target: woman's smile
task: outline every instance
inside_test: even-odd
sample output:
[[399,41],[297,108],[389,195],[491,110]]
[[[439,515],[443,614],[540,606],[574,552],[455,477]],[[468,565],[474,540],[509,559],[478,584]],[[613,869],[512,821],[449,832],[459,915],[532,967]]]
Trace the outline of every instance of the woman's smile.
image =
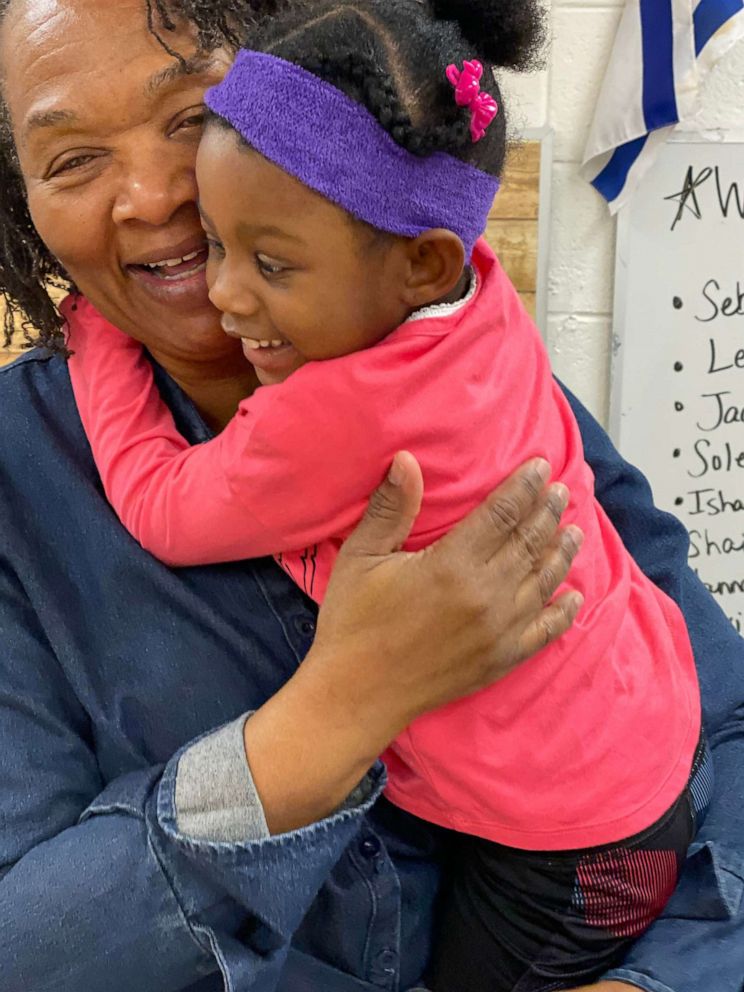
[[205,276],[208,251],[203,235],[195,235],[185,240],[147,253],[146,257],[124,264],[125,271],[143,291],[158,301],[178,308],[186,306],[203,307],[207,305],[208,293]]

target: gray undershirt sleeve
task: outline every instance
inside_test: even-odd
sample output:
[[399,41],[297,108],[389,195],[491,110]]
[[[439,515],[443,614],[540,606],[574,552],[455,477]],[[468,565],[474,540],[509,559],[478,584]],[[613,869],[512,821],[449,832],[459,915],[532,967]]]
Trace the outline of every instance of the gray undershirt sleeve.
[[[251,712],[196,742],[183,752],[179,760],[175,788],[176,824],[180,833],[195,840],[217,843],[237,844],[267,840],[271,836],[260,799],[246,757],[244,742],[244,729]],[[376,786],[374,775],[367,775],[337,812],[358,808],[367,802]]]
[[185,751],[179,760],[175,791],[177,827],[180,832],[194,839],[222,843],[242,843],[269,839],[270,833],[260,799],[247,762],[244,744],[244,729],[246,721],[252,714],[246,715],[200,740]]

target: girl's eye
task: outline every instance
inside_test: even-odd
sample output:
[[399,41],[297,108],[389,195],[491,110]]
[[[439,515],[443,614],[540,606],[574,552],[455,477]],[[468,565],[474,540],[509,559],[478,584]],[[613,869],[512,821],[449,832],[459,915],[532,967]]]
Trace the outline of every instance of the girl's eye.
[[256,255],[256,261],[259,269],[265,276],[276,276],[286,271],[285,267],[273,261],[265,256],[260,255]]

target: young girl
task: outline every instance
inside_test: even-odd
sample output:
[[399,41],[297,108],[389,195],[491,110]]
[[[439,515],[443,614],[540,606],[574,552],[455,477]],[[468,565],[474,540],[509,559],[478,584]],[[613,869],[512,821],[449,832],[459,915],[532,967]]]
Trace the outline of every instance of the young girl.
[[[482,236],[505,156],[505,123],[498,86],[479,60],[518,65],[532,52],[539,20],[533,3],[373,0],[356,4],[307,2],[261,26],[222,84],[206,96],[212,112],[197,159],[202,214],[209,245],[207,278],[226,333],[239,337],[262,385],[215,441],[189,449],[159,398],[148,362],[137,345],[99,317],[94,335],[81,327],[81,298],[67,304],[74,392],[109,498],[131,532],[161,559],[182,566],[272,553],[308,594],[321,601],[336,553],[397,451],[408,447],[422,465],[427,494],[409,546],[417,549],[440,537],[529,456],[545,456],[572,493],[568,516],[587,536],[570,582],[587,604],[572,632],[493,688],[415,722],[388,752],[389,799],[413,813],[457,832],[452,878],[431,979],[436,992],[557,989],[599,975],[660,912],[672,891],[704,801],[706,774],[694,664],[679,610],[636,568],[593,496],[593,481],[569,407],[554,382],[540,337]],[[152,276],[165,279],[181,260],[173,259]]]

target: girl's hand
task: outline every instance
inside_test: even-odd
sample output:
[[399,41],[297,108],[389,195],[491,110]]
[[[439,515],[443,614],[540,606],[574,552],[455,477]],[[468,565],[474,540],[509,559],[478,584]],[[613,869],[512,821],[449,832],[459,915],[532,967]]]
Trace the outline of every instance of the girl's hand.
[[284,832],[326,817],[347,797],[382,751],[415,717],[494,683],[570,628],[583,600],[572,592],[551,603],[551,598],[566,577],[583,539],[578,528],[558,528],[569,497],[564,485],[548,486],[550,466],[537,460],[520,469],[477,510],[438,543],[418,553],[399,552],[420,509],[423,487],[420,469],[412,456],[403,452],[396,459],[389,477],[372,497],[368,513],[339,555],[320,614],[315,644],[295,677],[246,724],[246,746],[249,762],[272,832]]

